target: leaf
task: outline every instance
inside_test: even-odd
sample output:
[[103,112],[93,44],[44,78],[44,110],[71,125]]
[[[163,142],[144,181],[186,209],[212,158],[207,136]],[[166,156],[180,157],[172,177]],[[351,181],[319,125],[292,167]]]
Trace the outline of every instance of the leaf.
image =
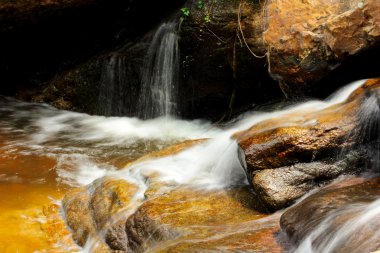
[[183,15],[187,17],[190,15],[190,12],[189,8],[185,7],[180,9]]

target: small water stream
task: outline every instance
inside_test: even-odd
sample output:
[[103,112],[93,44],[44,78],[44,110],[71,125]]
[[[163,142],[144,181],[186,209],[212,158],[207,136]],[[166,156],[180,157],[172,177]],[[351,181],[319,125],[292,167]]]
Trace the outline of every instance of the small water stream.
[[[148,187],[145,175],[154,175],[156,181],[198,189],[205,193],[220,189],[231,189],[231,187],[247,187],[247,181],[238,155],[236,142],[231,139],[231,135],[268,119],[278,119],[285,124],[298,124],[301,115],[318,111],[343,101],[364,81],[360,81],[349,85],[325,101],[311,101],[272,112],[251,112],[222,127],[216,127],[207,122],[179,120],[171,117],[161,117],[149,120],[141,120],[137,118],[93,116],[84,114],[58,110],[46,105],[26,103],[6,98],[0,98],[0,191],[2,197],[0,201],[1,216],[0,243],[0,252],[29,252],[33,251],[60,252],[69,252],[81,250],[70,239],[70,232],[54,237],[43,224],[50,223],[46,219],[46,208],[61,199],[68,189],[88,184],[106,175],[126,180],[139,187],[135,197],[135,209],[144,202],[144,193]],[[208,230],[193,230],[207,234],[209,240],[199,237],[192,237],[162,245],[157,245],[156,252],[164,251],[178,244],[185,245],[195,243],[201,247],[205,242],[223,250],[228,239],[223,239],[228,234],[236,237],[259,224],[272,224],[268,231],[278,226],[279,213],[268,217],[253,213],[243,217],[257,216],[258,221],[234,220],[229,226],[221,228],[219,223],[207,223]],[[210,138],[210,140],[174,155],[142,161],[123,169],[126,164],[150,152],[160,150],[170,145],[184,140]],[[357,221],[353,221],[354,225],[366,222],[379,213],[379,201],[359,208]],[[302,244],[297,252],[309,252],[310,244],[310,238]],[[339,236],[334,236],[340,243],[345,240],[345,233],[338,232]],[[337,243],[329,238],[324,244],[329,245]],[[90,249],[93,242],[90,240],[85,248]],[[240,245],[242,250],[248,245]],[[314,252],[331,252],[317,250]],[[201,201],[195,198],[194,203]],[[343,231],[350,231],[343,227]],[[321,233],[318,229],[315,234]],[[257,231],[251,233],[257,235]]]
[[171,115],[173,116],[177,114],[177,93],[178,85],[179,63],[179,52],[178,43],[179,37],[178,32],[179,26],[177,21],[161,24],[156,31],[150,44],[143,69],[142,70],[142,77],[141,94],[139,104],[139,116],[142,118],[155,118],[155,117]]

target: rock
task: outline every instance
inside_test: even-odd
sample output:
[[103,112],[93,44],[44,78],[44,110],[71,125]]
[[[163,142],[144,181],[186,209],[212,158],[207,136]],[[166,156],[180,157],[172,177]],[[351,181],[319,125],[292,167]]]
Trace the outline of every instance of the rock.
[[147,214],[145,210],[139,209],[128,219],[125,225],[128,238],[128,245],[131,250],[135,252],[141,252],[145,249],[149,248],[153,245],[160,242],[169,240],[175,238],[177,235],[175,229],[167,227],[166,225],[161,223],[155,219],[157,217],[151,217]]
[[[136,193],[137,189],[134,185],[120,179],[102,178],[94,182],[89,186],[76,189],[66,195],[63,201],[63,206],[65,213],[68,226],[72,229],[74,239],[79,245],[83,246],[89,237],[96,239],[98,243],[97,248],[110,248],[113,250],[128,250],[126,240],[127,236],[125,232],[125,217],[123,224],[124,211],[129,212],[128,208],[133,209],[133,204],[131,200]],[[106,234],[105,239],[109,246],[104,245],[99,237],[101,230]]]
[[[138,204],[134,202],[135,196],[138,190],[137,186],[122,179],[110,178],[106,177],[97,180],[87,186],[76,189],[71,192],[67,193],[63,201],[63,208],[65,212],[67,223],[73,232],[73,238],[79,245],[83,246],[89,237],[97,239],[99,245],[93,247],[101,249],[106,247],[101,241],[105,241],[109,248],[113,250],[129,251],[131,248],[135,248],[142,243],[141,238],[148,238],[151,234],[155,235],[152,239],[161,240],[168,239],[173,234],[168,230],[162,227],[153,220],[149,219],[147,215],[142,214],[142,211],[138,211],[127,221],[128,216],[132,213]],[[128,163],[125,167],[126,171],[131,166],[136,163],[149,159],[157,158],[175,154],[193,146],[204,142],[207,139],[200,139],[198,140],[189,140],[178,143],[161,150],[142,157],[133,162]],[[171,190],[174,187],[154,180],[155,175],[145,175],[149,181],[149,187],[146,191],[145,197],[151,198],[162,193],[164,188],[167,187],[166,192]],[[101,234],[105,234],[104,239],[98,237]],[[126,229],[126,222],[128,225],[129,229]]]
[[137,101],[140,91],[141,74],[140,74],[148,44],[148,36],[146,36],[131,46],[129,42],[120,47],[97,54],[86,61],[56,74],[47,82],[43,85],[31,87],[27,89],[21,89],[17,95],[18,99],[50,104],[59,109],[111,116],[132,116],[136,115]]
[[[378,235],[378,230],[380,218],[378,212],[373,212],[374,216],[367,213],[362,213],[368,205],[378,199],[380,195],[380,178],[375,178],[366,182],[350,186],[345,186],[341,188],[326,188],[308,197],[286,211],[281,218],[281,227],[296,245],[309,238],[313,248],[319,252],[327,252],[323,245],[327,245],[332,242],[327,238],[336,239],[334,243],[330,244],[330,250],[343,253],[354,252],[371,252],[377,250],[380,246],[380,238]],[[370,220],[366,221],[366,215],[371,215]],[[343,227],[346,223],[350,227]],[[362,218],[362,222],[357,220]],[[318,230],[319,226],[323,230]]]
[[128,252],[129,250],[128,243],[128,239],[125,228],[126,228],[125,224],[125,220],[120,220],[109,228],[105,236],[105,241],[106,243],[109,247],[110,248],[114,250],[118,250],[124,252]]
[[96,225],[98,230],[103,229],[109,222],[109,218],[126,208],[130,205],[134,196],[138,189],[135,185],[129,183],[124,180],[120,179],[119,180],[106,178],[99,181],[95,181],[90,188],[95,188],[92,193],[92,197],[89,203],[92,210],[92,214]]
[[[242,160],[245,161],[248,178],[252,183],[253,187],[260,193],[259,197],[267,204],[270,209],[280,209],[304,194],[313,187],[326,180],[336,177],[354,164],[361,163],[365,156],[357,155],[351,155],[350,162],[337,166],[331,165],[342,148],[347,149],[355,144],[354,130],[360,129],[357,117],[363,101],[373,93],[378,93],[378,88],[380,84],[380,79],[373,79],[367,81],[362,87],[358,89],[344,102],[327,108],[321,111],[313,112],[302,111],[300,116],[294,113],[261,122],[247,130],[234,135],[238,142],[241,149]],[[329,164],[310,163],[320,161]]]
[[328,74],[346,60],[348,56],[357,55],[370,48],[377,46],[380,38],[380,3],[376,0],[354,0],[342,1],[336,0],[328,2],[321,0],[313,1],[289,0],[270,1],[266,7],[267,19],[267,28],[263,35],[269,49],[270,67],[271,76],[279,82],[284,92],[291,95],[301,94],[309,91],[316,82]]
[[243,42],[239,29],[238,14],[240,1],[236,0],[224,1],[203,1],[203,7],[199,8],[197,0],[187,1],[186,6],[189,10],[189,16],[185,17],[181,25],[180,35],[181,63],[181,87],[182,105],[186,117],[201,115],[205,115],[212,119],[219,120],[225,113],[225,120],[233,113],[252,107],[252,104],[258,104],[283,96],[277,84],[268,76],[265,58],[261,59],[256,58],[250,53],[248,47],[258,55],[265,55],[266,47],[262,35],[263,30],[261,5],[257,2],[243,3],[241,7],[241,29],[247,41],[247,47]]
[[[282,246],[275,234],[279,229],[274,217],[265,218],[266,214],[261,214],[254,210],[259,204],[247,187],[222,190],[211,190],[207,191],[185,187],[179,187],[169,192],[146,201],[127,221],[126,227],[131,249],[138,252],[148,248],[153,249],[157,252],[183,252],[206,251],[222,248],[227,248],[231,251],[248,251],[260,248],[264,251],[281,252]],[[260,218],[264,218],[265,222],[259,222]]]
[[65,211],[66,220],[68,225],[72,229],[73,238],[80,246],[84,246],[87,240],[89,235],[95,234],[95,225],[93,220],[89,211],[89,204],[90,196],[84,188],[80,188],[73,191],[67,194],[63,200],[63,207]]
[[320,182],[327,181],[328,179],[332,179],[340,175],[344,170],[344,168],[339,166],[318,162],[313,162],[311,163],[302,163],[287,167],[283,167],[279,168],[262,170],[255,175],[252,182],[256,193],[257,193],[260,199],[262,199],[271,210],[278,210],[288,205],[298,198],[302,196],[320,184]]

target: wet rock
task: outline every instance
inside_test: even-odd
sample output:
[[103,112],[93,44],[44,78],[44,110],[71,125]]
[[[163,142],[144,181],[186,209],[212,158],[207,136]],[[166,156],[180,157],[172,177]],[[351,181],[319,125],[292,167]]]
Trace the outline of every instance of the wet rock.
[[[293,241],[297,245],[307,238],[309,238],[314,247],[321,252],[325,252],[323,245],[329,245],[326,236],[333,239],[336,238],[335,244],[330,244],[332,250],[337,250],[337,252],[371,252],[377,250],[380,245],[380,240],[378,236],[379,215],[373,217],[364,223],[357,219],[364,219],[368,213],[362,213],[368,204],[378,199],[380,195],[380,178],[375,178],[365,182],[351,186],[347,186],[340,188],[326,188],[306,198],[296,205],[288,209],[281,217],[281,227]],[[345,223],[350,225],[344,228]],[[317,227],[321,227],[320,231]]]
[[149,216],[144,210],[140,209],[132,215],[127,221],[125,225],[128,238],[128,245],[132,250],[137,252],[141,252],[146,249],[159,242],[166,241],[175,238],[177,235],[175,229],[167,227],[165,224],[162,224],[154,218]]
[[267,16],[267,28],[263,35],[269,49],[270,69],[271,76],[279,82],[284,92],[292,95],[301,94],[309,90],[315,82],[328,74],[346,60],[348,56],[357,55],[370,48],[377,46],[380,36],[380,3],[376,0],[356,0],[342,1],[336,0],[328,2],[322,1],[281,0],[269,2],[266,8]]
[[125,229],[126,228],[125,224],[125,220],[120,220],[109,228],[105,236],[105,241],[106,243],[111,249],[120,251],[124,252],[128,252],[129,247],[128,246],[128,238]]
[[63,200],[63,207],[65,211],[66,220],[68,225],[72,230],[73,238],[80,246],[84,246],[87,240],[89,235],[94,234],[95,230],[95,225],[92,218],[89,212],[88,213],[90,196],[84,188],[80,188],[67,194]]
[[[246,166],[248,177],[255,189],[260,192],[261,199],[272,209],[279,209],[304,194],[313,187],[324,181],[335,177],[346,170],[353,164],[362,160],[361,155],[347,155],[347,159],[351,159],[351,162],[344,162],[337,167],[333,164],[338,154],[343,148],[348,149],[355,143],[354,130],[359,129],[358,116],[363,101],[372,93],[377,92],[380,83],[380,79],[370,79],[362,87],[353,92],[345,102],[327,108],[321,111],[311,111],[303,110],[301,114],[293,113],[260,123],[245,131],[235,134],[237,140],[241,149],[241,154]],[[311,163],[317,161],[322,161],[327,164]]]
[[254,188],[260,199],[264,201],[271,210],[278,210],[288,205],[298,198],[302,196],[320,184],[320,183],[339,176],[344,170],[344,168],[339,166],[318,162],[314,162],[310,163],[302,163],[287,167],[282,167],[274,169],[268,169],[260,171],[254,176],[252,181]]
[[125,227],[125,221],[123,224],[124,211],[128,211],[128,207],[133,210],[131,206],[131,200],[134,196],[137,190],[136,186],[120,179],[102,178],[88,186],[77,189],[67,194],[63,200],[63,206],[65,213],[68,226],[72,229],[74,239],[79,245],[83,246],[89,237],[98,239],[100,244],[98,247],[107,247],[101,243],[103,239],[99,240],[99,236],[103,231],[106,235],[105,239],[111,249],[116,250],[127,250]]
[[[131,241],[129,246],[135,251],[142,251],[147,248],[153,249],[157,252],[186,252],[214,250],[218,248],[228,247],[230,251],[252,250],[260,247],[275,252],[280,252],[282,247],[276,240],[274,233],[278,230],[275,220],[269,219],[264,222],[255,221],[266,216],[254,210],[259,204],[247,188],[236,188],[224,190],[204,190],[185,187],[180,187],[161,195],[148,200],[127,220],[126,227],[128,237]],[[266,242],[258,246],[257,240],[266,238]]]
[[235,136],[243,152],[247,166],[247,170],[251,176],[261,170],[277,168],[292,165],[297,163],[310,162],[314,159],[321,159],[334,154],[334,150],[341,148],[346,140],[346,136],[352,131],[355,126],[355,114],[359,108],[356,100],[348,103],[338,105],[319,112],[311,112],[303,111],[302,116],[290,115],[273,120],[265,121],[256,125],[250,129],[236,134]]

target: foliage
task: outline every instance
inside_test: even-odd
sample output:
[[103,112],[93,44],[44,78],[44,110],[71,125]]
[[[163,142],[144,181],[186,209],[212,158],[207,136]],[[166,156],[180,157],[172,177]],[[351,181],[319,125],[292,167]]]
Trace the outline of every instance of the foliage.
[[[204,0],[197,0],[196,3],[196,8],[205,12],[204,17],[203,19],[205,23],[210,23],[211,21],[211,16],[210,12],[205,6]],[[180,18],[181,23],[187,18],[191,15],[190,9],[188,7],[184,7],[179,10],[182,12],[182,16]],[[213,5],[214,4],[217,3],[218,0],[212,0]]]
[[188,17],[190,15],[190,11],[188,7],[184,7],[180,9],[183,15],[183,16]]
[[198,0],[197,3],[197,5],[198,9],[202,9],[204,5],[203,1],[202,0]]

